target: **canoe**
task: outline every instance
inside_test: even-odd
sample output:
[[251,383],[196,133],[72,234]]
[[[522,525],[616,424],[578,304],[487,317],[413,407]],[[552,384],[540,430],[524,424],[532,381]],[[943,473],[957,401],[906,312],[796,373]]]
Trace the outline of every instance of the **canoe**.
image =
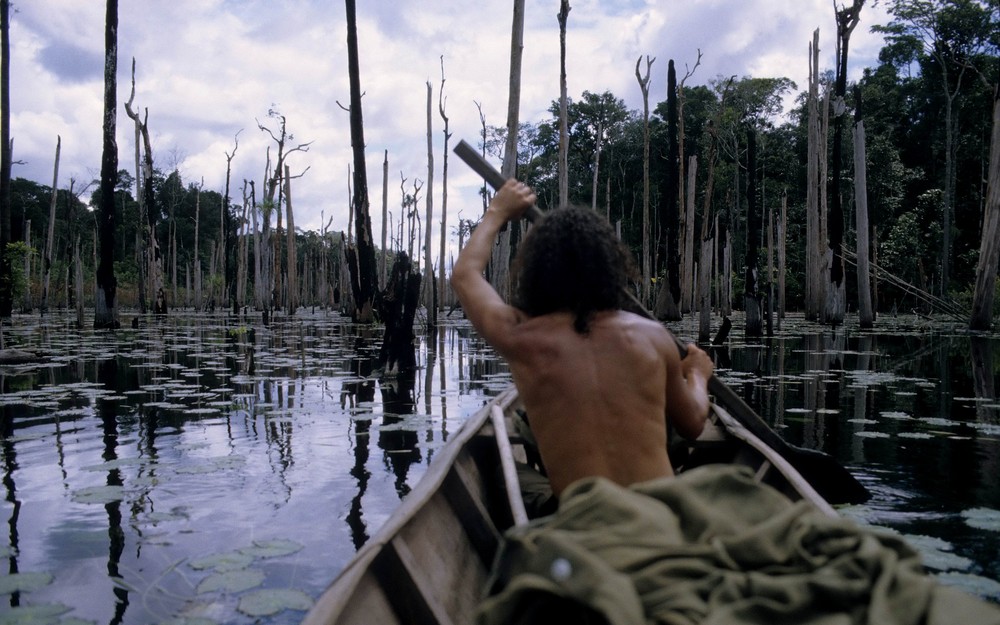
[[[492,564],[506,530],[525,519],[512,461],[526,458],[524,441],[513,434],[512,418],[520,404],[513,385],[468,419],[437,455],[425,475],[381,529],[356,555],[322,594],[302,622],[307,625],[397,624],[413,623],[445,625],[470,623],[485,588]],[[794,501],[807,500],[826,514],[836,516],[834,509],[786,459],[718,405],[714,405],[704,432],[696,441],[687,443],[684,464],[679,471],[708,463],[734,463],[751,467],[757,480],[778,489]]]

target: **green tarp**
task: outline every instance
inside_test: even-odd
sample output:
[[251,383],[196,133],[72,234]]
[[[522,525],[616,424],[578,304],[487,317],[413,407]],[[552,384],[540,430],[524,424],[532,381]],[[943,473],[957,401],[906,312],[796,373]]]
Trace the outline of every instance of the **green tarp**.
[[490,596],[483,601],[476,621],[481,625],[553,622],[609,623],[615,625],[650,623],[676,625],[703,624],[915,625],[1000,624],[1000,607],[939,584],[923,570],[918,554],[897,536],[861,527],[847,519],[829,517],[805,502],[794,503],[770,487],[756,483],[746,468],[719,465],[695,469],[682,475],[623,488],[599,477],[578,481],[563,493],[557,514],[508,532],[491,581]]

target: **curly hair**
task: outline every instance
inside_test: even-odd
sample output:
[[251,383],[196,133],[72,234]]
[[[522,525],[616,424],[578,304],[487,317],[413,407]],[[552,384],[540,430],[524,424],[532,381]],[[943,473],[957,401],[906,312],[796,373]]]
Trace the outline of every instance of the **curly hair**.
[[574,329],[581,334],[587,334],[593,313],[623,308],[623,290],[635,273],[633,260],[629,251],[619,239],[607,220],[591,209],[573,206],[567,206],[550,211],[530,229],[519,249],[514,264],[516,280],[513,304],[529,315],[536,316],[554,312],[571,312],[574,316]]

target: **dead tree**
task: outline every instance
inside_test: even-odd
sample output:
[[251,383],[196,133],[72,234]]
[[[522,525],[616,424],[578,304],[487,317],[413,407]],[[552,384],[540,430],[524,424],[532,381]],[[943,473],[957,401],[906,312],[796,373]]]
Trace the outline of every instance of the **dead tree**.
[[221,250],[221,265],[220,270],[223,277],[223,292],[229,295],[229,306],[232,310],[234,315],[238,313],[237,293],[238,283],[237,275],[238,271],[234,262],[230,262],[230,257],[235,261],[237,254],[237,239],[232,223],[230,208],[230,189],[232,165],[232,161],[238,149],[238,138],[241,131],[235,134],[233,152],[225,152],[227,165],[225,187],[222,203],[220,246]]
[[443,56],[441,56],[441,69],[442,75],[438,103],[439,114],[443,121],[442,195],[440,232],[440,241],[438,265],[438,310],[443,310],[445,305],[447,285],[445,266],[445,260],[447,236],[447,210],[448,190],[447,186],[448,176],[448,145],[451,135],[449,131],[449,119],[445,111],[444,82],[445,84]]
[[291,177],[289,166],[284,165],[284,182],[285,186],[284,195],[287,219],[287,315],[293,315],[298,307],[297,257],[295,231],[291,193]]
[[382,204],[381,246],[381,253],[379,257],[379,264],[378,268],[379,276],[379,280],[378,284],[380,289],[385,287],[386,280],[387,276],[386,271],[386,263],[388,254],[387,241],[387,237],[388,211],[387,207],[388,201],[388,152],[386,148],[384,152],[383,169]]
[[[501,172],[506,179],[516,175],[517,161],[517,145],[519,126],[520,89],[523,46],[524,14],[524,0],[515,0],[513,9],[508,102],[506,125],[506,138]],[[501,230],[493,247],[490,266],[491,282],[496,290],[505,297],[510,291],[510,264],[519,224],[514,221]],[[564,0],[564,4],[568,7],[568,1]]]
[[639,68],[642,57],[637,60],[635,72],[643,97],[643,189],[642,212],[642,259],[641,272],[642,286],[640,290],[640,296],[643,303],[648,304],[651,279],[649,242],[650,238],[650,216],[649,212],[650,182],[650,172],[649,99],[650,69],[656,58],[650,58],[647,54],[645,75],[640,74]]
[[[12,242],[11,223],[11,189],[12,143],[10,135],[10,75],[9,14],[10,4],[9,0],[0,0],[0,66],[0,250],[6,250],[8,244]],[[0,319],[10,318],[13,312],[12,267],[8,254],[0,253]]]
[[746,318],[745,336],[756,337],[763,335],[762,318],[762,310],[758,280],[758,260],[762,222],[757,194],[756,145],[756,133],[751,127],[747,132],[747,233],[744,290],[744,302]]
[[827,166],[826,131],[829,107],[828,98],[820,96],[819,53],[819,30],[816,29],[809,49],[810,53],[808,106],[807,171],[807,205],[806,270],[805,291],[806,319],[818,320],[822,315],[826,299],[826,288],[829,281],[826,238],[827,200],[826,178]]
[[676,76],[672,59],[668,63],[667,96],[667,108],[668,146],[665,161],[665,174],[663,188],[661,212],[663,216],[664,232],[662,251],[664,262],[664,278],[660,283],[654,313],[657,319],[664,321],[675,321],[681,319],[680,307],[679,258],[679,236],[678,181],[677,174],[678,166]]
[[875,317],[872,299],[869,254],[869,220],[867,194],[866,137],[862,110],[861,89],[856,87],[855,94],[856,106],[853,133],[854,149],[853,153],[855,176],[854,184],[857,238],[856,244],[858,293],[859,301],[858,306],[859,324],[861,328],[873,328]]
[[194,306],[195,310],[200,312],[203,308],[202,279],[202,271],[199,240],[200,238],[200,198],[203,181],[195,188],[195,226],[194,239],[193,262],[194,302]]
[[[680,217],[682,235],[680,239],[681,253],[680,281],[681,285],[681,313],[689,312],[693,309],[694,287],[694,267],[695,187],[696,175],[688,173],[685,168],[687,163],[685,146],[686,142],[684,110],[684,87],[687,80],[692,77],[700,64],[702,53],[698,48],[696,60],[692,68],[686,68],[686,73],[679,83],[677,91],[678,141],[678,204],[684,211]],[[691,160],[692,167],[696,167],[697,160]]]
[[54,165],[53,181],[46,241],[43,263],[43,279],[40,312],[43,316],[48,312],[50,292],[50,278],[54,249],[54,236],[58,187],[58,175],[61,147],[61,137],[57,135],[57,142]]
[[1000,262],[1000,90],[994,88],[993,122],[990,149],[987,195],[979,256],[977,267],[970,328],[974,330],[989,330],[992,320],[998,262]]
[[360,73],[355,0],[345,0],[347,17],[347,38],[350,91],[350,126],[353,155],[353,204],[355,212],[355,234],[357,238],[357,277],[351,282],[356,285],[355,300],[357,308],[353,320],[360,322],[373,322],[377,303],[377,280],[375,255],[370,218],[362,107],[361,98]]
[[433,179],[434,175],[432,111],[433,93],[431,82],[427,81],[426,115],[427,127],[427,156],[428,176],[427,189],[425,197],[426,217],[426,224],[424,242],[424,303],[427,316],[427,327],[431,332],[436,328],[437,320],[437,310],[434,302],[435,294],[432,260],[432,230],[431,226],[433,217]]
[[568,191],[568,105],[566,67],[566,32],[568,16],[571,8],[568,0],[561,0],[558,18],[560,29],[560,111],[559,134],[558,178],[559,190],[559,206],[565,205],[569,202]]
[[843,124],[846,111],[846,94],[848,49],[850,36],[860,20],[860,12],[865,0],[854,0],[853,5],[836,11],[837,31],[837,62],[833,112],[834,116],[834,132],[832,152],[833,172],[830,196],[833,201],[827,216],[828,240],[830,262],[823,321],[827,323],[838,324],[843,322],[846,312],[846,289],[843,253],[844,225],[843,199],[841,194],[843,137]]
[[114,270],[115,232],[116,227],[114,197],[117,180],[117,144],[116,140],[117,86],[116,76],[117,58],[118,0],[107,0],[106,9],[105,40],[104,110],[103,121],[103,145],[100,180],[101,199],[98,211],[98,229],[100,241],[100,259],[97,266],[95,300],[95,329],[111,329],[119,327],[118,315],[117,282]]

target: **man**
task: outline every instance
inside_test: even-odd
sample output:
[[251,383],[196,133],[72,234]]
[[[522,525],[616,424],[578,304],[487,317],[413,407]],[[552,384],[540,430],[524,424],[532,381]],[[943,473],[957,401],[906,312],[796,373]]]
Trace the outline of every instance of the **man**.
[[516,305],[508,305],[483,277],[496,233],[509,221],[519,218],[537,197],[529,187],[512,178],[497,193],[455,264],[451,281],[468,319],[484,339],[507,361],[529,418],[554,493],[557,497],[570,484],[584,477],[604,477],[624,486],[674,474],[667,453],[667,418],[681,436],[694,439],[702,431],[709,408],[707,384],[713,365],[705,352],[690,344],[683,360],[671,336],[660,324],[622,309],[622,294],[631,268],[630,256],[606,220],[587,208],[563,208],[552,211],[529,231],[516,258]]

